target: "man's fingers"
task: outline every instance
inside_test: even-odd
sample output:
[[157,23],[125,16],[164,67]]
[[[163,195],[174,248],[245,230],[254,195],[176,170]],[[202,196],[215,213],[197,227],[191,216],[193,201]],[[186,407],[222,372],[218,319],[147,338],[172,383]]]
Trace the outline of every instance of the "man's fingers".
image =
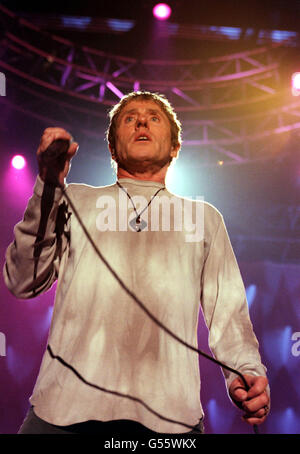
[[[248,395],[248,392],[246,391],[244,381],[240,378],[242,377],[236,377],[231,384],[229,391],[231,396],[233,400],[238,402],[242,402],[247,399]],[[247,383],[249,382],[246,379]]]
[[250,413],[248,412],[243,415],[242,419],[249,424],[252,425],[256,424],[257,425],[262,424],[266,419],[268,415],[269,411],[269,407],[266,405],[258,410],[258,411]]
[[70,133],[64,129],[62,128],[57,127],[54,127],[50,128],[46,128],[43,133],[44,138],[45,137],[52,136],[56,138],[59,138],[72,140],[72,137]]
[[242,405],[243,409],[248,412],[250,413],[254,413],[258,411],[266,406],[268,406],[269,400],[269,398],[266,392],[263,392],[263,393],[256,397],[249,400],[244,401]]
[[[71,160],[76,153],[79,147],[78,143],[74,142],[71,134],[62,128],[46,128],[43,133],[40,142],[37,152],[37,157],[39,168],[39,174],[43,180],[56,183],[58,182],[63,185],[70,168],[70,164]],[[61,149],[55,146],[54,148],[48,156],[46,151],[51,144],[57,140],[65,140],[69,142],[67,151],[65,154],[65,146]]]
[[268,382],[267,378],[263,376],[258,376],[260,377],[253,377],[254,379],[247,380],[250,386],[250,388],[248,392],[248,398],[250,399],[261,394],[265,391],[268,384]]
[[251,425],[259,425],[263,423],[266,419],[266,415],[265,415],[262,417],[249,416],[245,415],[242,419],[246,422]]
[[248,391],[245,390],[245,385],[241,377],[236,378],[231,384],[229,391],[230,391],[230,395],[238,407],[244,411],[243,420],[252,425],[258,425],[264,422],[269,412],[269,396],[267,390],[268,381],[266,377],[262,376],[257,376],[243,375],[249,387]]
[[245,389],[246,388],[240,387],[242,386],[238,386],[234,388],[233,388],[231,392],[231,394],[235,401],[242,402],[247,399],[247,395],[248,395]]
[[38,155],[44,152],[49,146],[53,142],[58,139],[69,140],[71,143],[73,140],[73,138],[70,133],[69,133],[65,130],[61,128],[46,128],[41,138],[40,144],[38,150]]
[[267,388],[268,382],[267,378],[263,376],[255,376],[245,375],[244,377],[249,387],[249,391],[246,391],[244,383],[240,377],[236,378],[232,383],[230,387],[230,395],[236,400],[241,401],[246,399],[251,399],[265,392],[266,388]]

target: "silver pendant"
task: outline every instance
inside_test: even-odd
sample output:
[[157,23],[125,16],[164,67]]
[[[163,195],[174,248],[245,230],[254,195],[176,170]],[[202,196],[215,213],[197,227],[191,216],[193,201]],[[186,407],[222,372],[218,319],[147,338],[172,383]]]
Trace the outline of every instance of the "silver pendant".
[[137,218],[132,219],[129,223],[129,224],[133,230],[137,232],[141,232],[143,230],[147,227],[147,223],[142,219],[141,220],[140,216],[135,217]]

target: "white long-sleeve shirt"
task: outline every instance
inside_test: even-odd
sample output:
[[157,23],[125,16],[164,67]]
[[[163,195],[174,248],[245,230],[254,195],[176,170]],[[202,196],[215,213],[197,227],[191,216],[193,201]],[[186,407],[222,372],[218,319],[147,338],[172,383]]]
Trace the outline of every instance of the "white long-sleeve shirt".
[[[30,401],[39,417],[52,424],[67,425],[88,420],[132,419],[157,432],[180,433],[189,431],[188,426],[196,426],[203,415],[200,397],[200,374],[197,354],[178,342],[153,322],[124,290],[96,254],[69,205],[66,210],[72,215],[61,215],[66,202],[61,190],[56,188],[53,202],[47,222],[44,227],[44,238],[36,242],[41,216],[41,201],[44,185],[38,177],[22,221],[15,226],[15,241],[7,248],[4,278],[7,286],[17,298],[29,298],[46,291],[58,280],[53,314],[48,341],[54,354],[60,356],[87,380],[103,389],[91,388],[45,350],[40,370]],[[201,307],[209,330],[209,346],[217,359],[245,374],[265,375],[266,369],[262,364],[249,315],[244,286],[222,217],[217,209],[203,201],[190,202],[192,209],[201,208],[203,227],[203,238],[189,242],[185,226],[180,230],[174,227],[175,210],[171,210],[170,229],[154,228],[154,200],[143,214],[148,226],[142,233],[123,228],[133,211],[131,201],[127,199],[126,212],[120,211],[121,189],[115,184],[103,187],[93,187],[81,184],[68,184],[67,191],[92,238],[105,258],[125,284],[145,305],[152,314],[180,338],[197,348],[197,327],[199,311]],[[148,201],[163,184],[122,178],[120,182],[132,197],[139,196]],[[176,200],[183,205],[184,200],[164,189],[156,196]],[[116,218],[111,217],[106,204],[115,200]],[[223,370],[228,388],[236,375]],[[102,224],[112,220],[113,228],[105,231]],[[58,218],[67,220],[59,234]],[[39,259],[33,257],[40,245]],[[131,395],[136,400],[128,399],[125,395]],[[184,426],[169,420],[183,422]]]

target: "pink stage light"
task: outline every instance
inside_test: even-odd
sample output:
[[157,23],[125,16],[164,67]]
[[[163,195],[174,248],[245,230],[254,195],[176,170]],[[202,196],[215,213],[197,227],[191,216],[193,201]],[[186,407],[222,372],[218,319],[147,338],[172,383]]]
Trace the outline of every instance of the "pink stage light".
[[16,155],[12,158],[11,163],[12,167],[16,169],[17,170],[21,170],[26,166],[26,162],[23,156],[19,155]]
[[297,72],[293,74],[291,80],[292,90],[292,94],[295,96],[299,96],[300,94],[300,72]]
[[164,3],[160,3],[156,5],[155,5],[153,9],[153,15],[159,20],[166,20],[170,17],[171,13],[171,9],[170,6]]

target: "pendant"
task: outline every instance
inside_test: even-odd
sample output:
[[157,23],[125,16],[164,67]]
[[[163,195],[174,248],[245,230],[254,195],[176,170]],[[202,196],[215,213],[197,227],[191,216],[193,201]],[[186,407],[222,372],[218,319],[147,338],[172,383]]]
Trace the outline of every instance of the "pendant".
[[137,232],[141,232],[143,230],[147,227],[147,223],[142,219],[141,220],[140,216],[135,217],[137,218],[132,219],[129,223],[133,230]]

